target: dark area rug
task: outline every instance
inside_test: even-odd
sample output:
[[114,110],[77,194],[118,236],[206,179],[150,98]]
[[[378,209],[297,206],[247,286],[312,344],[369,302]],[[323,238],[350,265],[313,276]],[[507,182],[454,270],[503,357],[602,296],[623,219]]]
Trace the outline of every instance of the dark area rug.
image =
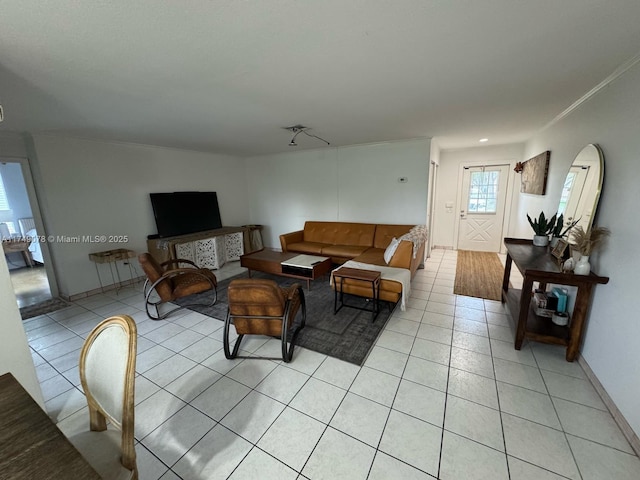
[[456,276],[454,287],[454,294],[476,297],[493,300],[501,300],[502,283],[504,272],[504,268],[499,258],[496,253],[459,250],[457,258]]
[[[272,279],[281,286],[286,287],[297,282],[303,286],[307,309],[306,326],[299,333],[296,345],[303,347],[361,366],[390,316],[391,312],[385,302],[381,302],[381,310],[375,321],[371,323],[371,313],[355,309],[343,307],[335,316],[333,312],[334,304],[334,293],[329,285],[329,275],[311,282],[311,290],[306,290],[306,282],[259,272],[253,272],[252,277]],[[227,312],[227,287],[234,278],[246,278],[246,274],[220,282],[218,286],[218,302],[212,307],[193,306],[188,308],[224,322]],[[212,296],[213,292],[206,292],[174,302],[183,305],[196,301],[203,303]],[[371,307],[363,298],[345,295],[345,304]],[[300,322],[301,314],[297,313],[296,324]]]
[[23,321],[24,320],[41,315],[62,309],[71,305],[60,298],[53,298],[33,305],[20,308],[20,313]]

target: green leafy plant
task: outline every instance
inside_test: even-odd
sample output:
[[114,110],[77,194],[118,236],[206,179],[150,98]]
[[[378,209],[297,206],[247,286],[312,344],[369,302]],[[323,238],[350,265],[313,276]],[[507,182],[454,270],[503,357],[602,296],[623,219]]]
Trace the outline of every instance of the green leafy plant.
[[548,220],[543,212],[541,212],[537,220],[533,220],[527,213],[527,218],[531,226],[534,231],[535,235],[542,236],[548,235],[554,228],[556,224],[556,213]]
[[594,226],[586,231],[580,225],[572,231],[571,237],[576,249],[578,249],[582,255],[588,256],[592,254],[594,250],[601,246],[607,236],[611,233],[609,229],[604,227],[598,227]]
[[562,238],[566,237],[570,230],[577,224],[580,219],[574,221],[568,224],[563,231],[564,223],[564,218],[562,213],[557,218],[554,226],[551,231],[552,237],[558,238]]

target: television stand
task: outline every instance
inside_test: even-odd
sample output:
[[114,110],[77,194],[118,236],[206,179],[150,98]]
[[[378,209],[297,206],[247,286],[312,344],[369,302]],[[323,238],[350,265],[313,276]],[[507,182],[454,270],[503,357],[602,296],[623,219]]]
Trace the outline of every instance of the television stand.
[[223,228],[175,236],[152,238],[148,237],[147,244],[149,253],[160,263],[170,259],[183,258],[193,261],[200,267],[218,269],[228,260],[238,260],[242,254],[250,252],[249,228],[245,227],[221,227]]

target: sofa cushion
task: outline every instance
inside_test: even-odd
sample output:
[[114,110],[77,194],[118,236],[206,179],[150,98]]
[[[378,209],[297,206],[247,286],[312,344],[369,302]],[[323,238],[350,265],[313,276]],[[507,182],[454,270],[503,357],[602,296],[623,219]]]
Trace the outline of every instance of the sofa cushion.
[[358,246],[344,245],[330,245],[322,247],[322,255],[326,256],[337,257],[342,257],[352,259],[356,257],[366,251],[369,247]]
[[396,225],[380,224],[376,226],[375,236],[373,243],[373,247],[385,249],[390,243],[393,238],[399,238],[403,235],[409,232],[414,225]]
[[322,249],[328,245],[322,243],[308,242],[301,242],[293,243],[287,246],[287,250],[291,252],[297,252],[302,253],[315,254],[319,255],[322,254]]
[[306,221],[304,229],[304,241],[309,242],[320,243],[332,245],[346,245],[372,247],[376,228],[376,224],[337,222],[328,222]]
[[369,248],[363,253],[352,259],[357,262],[369,264],[373,265],[386,266],[386,262],[384,260],[384,249],[373,248]]

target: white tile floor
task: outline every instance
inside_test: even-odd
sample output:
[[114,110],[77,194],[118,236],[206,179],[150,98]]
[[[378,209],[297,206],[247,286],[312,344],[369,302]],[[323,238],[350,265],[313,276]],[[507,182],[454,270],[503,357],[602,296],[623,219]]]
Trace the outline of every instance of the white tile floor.
[[[367,479],[586,479],[640,479],[640,463],[578,363],[566,363],[563,348],[527,343],[521,351],[514,350],[511,323],[500,303],[452,295],[457,252],[436,250],[413,281],[411,298],[406,312],[396,310],[362,368],[304,349],[298,349],[291,364],[266,360],[226,360],[221,349],[222,322],[185,310],[164,321],[153,322],[145,317],[140,287],[83,299],[72,307],[25,322],[49,415],[62,426],[87,412],[79,384],[77,357],[85,336],[104,316],[125,312],[137,320],[139,334],[136,387],[136,433],[140,479]],[[258,354],[278,346],[277,341],[265,337],[245,343],[246,351]],[[239,273],[237,266],[217,272],[219,277]]]

